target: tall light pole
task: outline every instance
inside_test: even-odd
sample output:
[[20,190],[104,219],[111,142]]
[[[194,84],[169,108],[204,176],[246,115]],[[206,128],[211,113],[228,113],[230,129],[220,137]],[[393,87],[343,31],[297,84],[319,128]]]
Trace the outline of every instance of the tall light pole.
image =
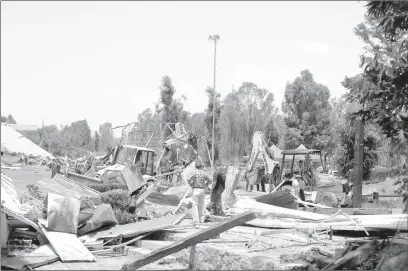
[[213,118],[212,137],[212,169],[214,170],[214,157],[215,151],[214,153],[215,141],[215,113],[216,87],[216,49],[217,43],[220,38],[221,37],[218,34],[214,35],[210,35],[208,39],[214,41],[214,73],[213,92]]

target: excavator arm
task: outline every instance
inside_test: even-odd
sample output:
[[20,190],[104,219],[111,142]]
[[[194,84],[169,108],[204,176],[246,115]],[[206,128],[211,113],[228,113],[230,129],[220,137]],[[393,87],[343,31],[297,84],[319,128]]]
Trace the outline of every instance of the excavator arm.
[[255,132],[253,137],[252,144],[253,145],[251,154],[247,168],[248,172],[251,172],[254,166],[256,160],[259,154],[261,154],[262,160],[264,164],[265,168],[265,172],[270,175],[272,174],[275,168],[279,163],[273,160],[274,156],[273,151],[272,151],[268,148],[266,143],[263,137],[263,133],[259,131]]

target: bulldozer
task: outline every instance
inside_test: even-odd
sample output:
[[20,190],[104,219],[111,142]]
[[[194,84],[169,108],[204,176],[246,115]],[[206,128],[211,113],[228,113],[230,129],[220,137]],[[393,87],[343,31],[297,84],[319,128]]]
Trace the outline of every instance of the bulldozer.
[[[244,178],[246,182],[246,191],[250,187],[251,192],[253,186],[257,185],[259,192],[259,184],[262,188],[262,192],[265,192],[265,185],[268,184],[268,192],[270,193],[279,190],[290,190],[295,196],[303,201],[320,204],[328,206],[336,206],[339,200],[333,193],[324,191],[314,191],[315,185],[314,180],[313,171],[301,175],[294,172],[294,164],[297,156],[302,156],[319,155],[323,166],[323,163],[321,155],[321,151],[317,150],[300,149],[292,150],[286,150],[282,151],[282,162],[275,161],[274,153],[267,145],[261,131],[254,132],[252,143],[252,150],[248,164],[245,169]],[[293,156],[290,171],[283,176],[285,161],[286,156]],[[259,155],[261,155],[261,163],[256,163]]]

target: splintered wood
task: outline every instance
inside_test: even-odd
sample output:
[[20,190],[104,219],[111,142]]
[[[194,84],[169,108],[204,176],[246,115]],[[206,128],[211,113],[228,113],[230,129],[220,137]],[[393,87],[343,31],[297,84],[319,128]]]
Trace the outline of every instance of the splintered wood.
[[123,265],[122,270],[130,270],[137,269],[162,258],[169,255],[177,252],[183,249],[194,245],[203,241],[211,238],[217,235],[234,227],[242,224],[255,218],[255,213],[248,211],[229,220],[218,224],[211,227],[203,230],[183,240],[176,242],[172,244],[149,254],[145,257],[140,258],[135,261],[131,262],[127,264]]

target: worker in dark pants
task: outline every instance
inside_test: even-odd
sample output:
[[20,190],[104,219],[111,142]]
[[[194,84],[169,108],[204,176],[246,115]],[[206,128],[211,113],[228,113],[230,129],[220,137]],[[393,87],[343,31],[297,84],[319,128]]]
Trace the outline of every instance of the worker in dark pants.
[[53,178],[56,174],[60,174],[60,164],[58,160],[56,159],[55,158],[52,162],[51,171],[51,178]]
[[222,166],[220,162],[218,161],[217,160],[216,165],[217,169],[215,171],[213,175],[214,186],[211,192],[211,202],[206,208],[209,212],[215,215],[220,216],[225,216],[225,215],[222,209],[222,194],[225,189],[225,183],[226,179],[227,167]]

